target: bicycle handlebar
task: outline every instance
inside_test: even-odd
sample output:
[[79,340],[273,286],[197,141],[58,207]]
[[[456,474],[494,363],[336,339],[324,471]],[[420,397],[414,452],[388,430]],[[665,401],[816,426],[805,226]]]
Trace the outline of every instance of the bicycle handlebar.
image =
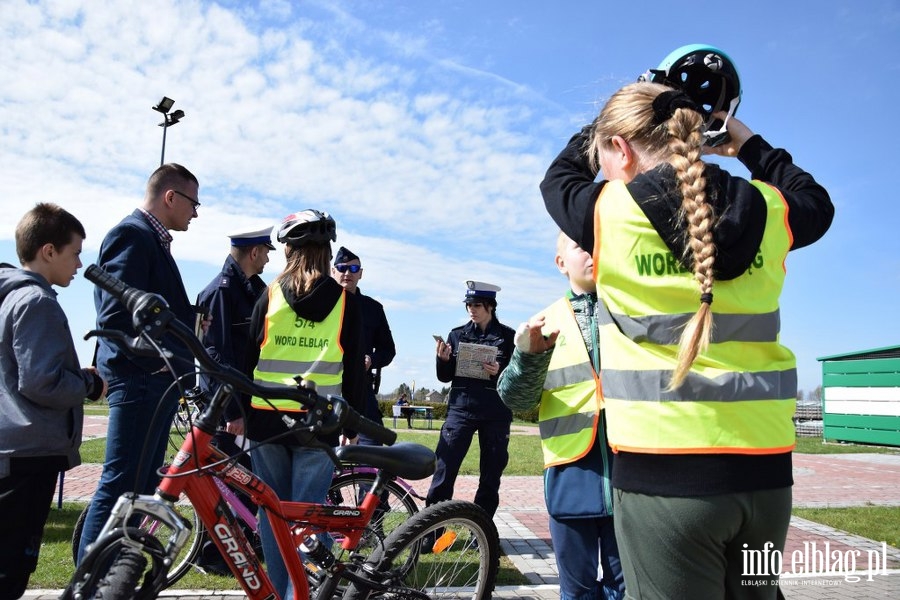
[[[397,436],[395,432],[362,416],[348,404],[343,397],[330,395],[324,398],[311,388],[291,387],[254,383],[242,373],[232,367],[218,363],[209,356],[200,341],[189,327],[179,321],[169,309],[168,304],[161,296],[132,287],[92,263],[84,272],[84,277],[119,300],[132,315],[134,327],[139,332],[163,332],[170,333],[185,345],[204,370],[211,373],[213,377],[232,386],[240,392],[266,399],[285,399],[294,401],[311,410],[328,410],[335,418],[335,426],[321,429],[325,433],[345,427],[387,445],[393,445]],[[131,351],[134,340],[127,342],[120,339]]]

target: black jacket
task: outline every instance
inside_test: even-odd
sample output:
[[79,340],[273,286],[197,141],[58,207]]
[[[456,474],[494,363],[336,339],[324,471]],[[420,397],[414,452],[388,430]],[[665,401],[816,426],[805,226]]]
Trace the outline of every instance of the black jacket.
[[[762,194],[745,179],[732,176],[715,164],[707,164],[707,193],[718,219],[714,234],[717,250],[715,268],[717,280],[733,279],[745,271],[757,253],[766,222],[766,206]],[[834,209],[827,192],[812,176],[793,164],[791,155],[785,150],[773,148],[756,134],[742,146],[738,158],[750,171],[752,178],[772,184],[781,191],[789,208],[788,220],[793,236],[792,250],[806,246],[821,238],[831,225]],[[553,219],[566,234],[588,252],[592,252],[594,243],[594,205],[605,181],[596,182],[582,150],[587,140],[585,130],[570,138],[568,144],[550,166],[540,186],[546,208]],[[667,164],[636,176],[626,187],[676,257],[685,256],[684,220],[678,217],[682,199],[671,167]]]
[[[792,484],[791,452],[774,455],[656,455],[620,452],[613,464],[613,486],[628,491],[653,495],[692,496],[781,488]],[[765,226],[767,210],[762,194],[745,179],[732,176],[718,166],[709,164],[706,169],[708,197],[718,217],[714,235],[717,250],[715,266],[716,277],[721,280],[733,279],[747,270],[758,250]],[[752,178],[772,184],[781,192],[788,206],[788,222],[793,234],[792,250],[806,246],[821,238],[831,225],[834,209],[827,191],[810,175],[795,165],[788,151],[773,148],[758,135],[754,135],[741,148],[738,158],[750,171]],[[583,151],[588,132],[584,129],[573,137],[549,168],[541,185],[545,206],[557,225],[573,240],[590,253],[594,245],[594,206],[605,181],[596,182]],[[681,197],[672,167],[666,164],[635,177],[626,187],[676,257],[684,257],[690,271],[691,254],[685,251],[684,219],[679,216]]]
[[[452,348],[450,360],[445,362],[436,357],[436,375],[441,382],[452,382],[447,410],[460,412],[471,418],[512,421],[512,413],[499,397],[496,387],[499,376],[509,363],[514,347],[514,330],[500,323],[497,319],[493,318],[484,332],[471,321],[462,326],[452,329],[448,336],[447,342]],[[493,346],[498,348],[496,359],[500,366],[497,376],[484,379],[456,376],[457,359],[461,342]]]
[[[364,354],[362,344],[362,333],[361,310],[355,294],[347,294],[340,339],[343,350],[343,372],[342,395],[355,410],[362,412],[364,405]],[[318,280],[310,293],[298,298],[288,286],[282,284],[281,289],[287,302],[300,317],[318,322],[323,321],[331,312],[344,290],[332,277],[324,276]],[[286,431],[286,427],[276,411],[247,410],[246,432],[249,439],[261,441]],[[259,358],[261,344],[264,338],[265,317],[268,309],[268,294],[263,294],[255,306],[251,317],[250,328],[251,339],[256,340],[248,348],[244,370],[251,377]],[[324,442],[336,447],[338,441],[338,433],[319,438]],[[278,442],[287,445],[294,445],[298,443],[294,437],[286,436]],[[244,398],[245,408],[249,408],[249,398]],[[350,437],[354,436],[355,432],[345,431]]]

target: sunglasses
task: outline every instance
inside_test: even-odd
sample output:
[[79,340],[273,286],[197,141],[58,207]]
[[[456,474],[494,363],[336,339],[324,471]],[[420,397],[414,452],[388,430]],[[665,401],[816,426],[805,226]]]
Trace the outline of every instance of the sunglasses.
[[346,273],[348,270],[352,273],[355,274],[360,271],[361,267],[360,265],[352,264],[354,265],[342,264],[338,264],[340,265],[335,265],[335,269],[342,273]]

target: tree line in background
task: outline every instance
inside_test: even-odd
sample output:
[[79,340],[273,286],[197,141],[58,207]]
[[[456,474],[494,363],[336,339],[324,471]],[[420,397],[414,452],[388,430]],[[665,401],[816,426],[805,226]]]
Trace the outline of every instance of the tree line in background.
[[[396,389],[390,392],[376,394],[381,412],[384,417],[392,417],[393,411],[392,407],[401,394],[406,394],[407,398],[411,398],[410,405],[428,405],[432,407],[433,418],[441,420],[446,418],[447,406],[447,400],[449,396],[450,386],[445,386],[439,390],[433,390],[426,388],[413,389],[405,383],[401,383]],[[521,412],[513,412],[514,420],[536,423],[538,419],[538,407],[534,406],[532,410]]]
[[[443,419],[446,415],[446,405],[450,387],[446,386],[439,390],[432,390],[426,387],[414,389],[402,382],[395,390],[377,395],[382,414],[386,417],[392,417],[392,407],[401,394],[405,394],[410,399],[410,404],[417,405],[432,405],[434,418]],[[810,391],[798,390],[796,398],[798,404],[813,404],[821,407],[822,399],[822,386],[820,385]],[[514,419],[530,422],[537,422],[537,406],[532,410],[514,414]]]
[[[377,399],[381,402],[385,402],[391,400],[396,401],[402,394],[406,395],[411,404],[422,404],[427,402],[436,403],[446,403],[449,395],[450,386],[445,386],[440,390],[432,390],[426,387],[413,389],[405,383],[401,383],[396,389],[390,392],[382,393],[377,394]],[[429,401],[429,396],[436,392],[440,396],[440,400],[435,398]]]
[[810,391],[798,390],[796,399],[798,403],[813,403],[821,405],[823,395],[822,394],[822,386],[820,385]]

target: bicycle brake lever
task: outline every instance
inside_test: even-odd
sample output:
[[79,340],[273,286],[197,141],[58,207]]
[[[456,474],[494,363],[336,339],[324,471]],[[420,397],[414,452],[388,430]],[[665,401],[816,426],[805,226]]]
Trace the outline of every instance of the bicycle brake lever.
[[98,330],[92,330],[83,335],[86,341],[92,337],[101,337],[110,339],[120,343],[124,346],[131,352],[138,356],[171,358],[173,355],[170,351],[162,347],[158,348],[154,347],[141,337],[130,338],[121,331],[117,330],[103,329]]

